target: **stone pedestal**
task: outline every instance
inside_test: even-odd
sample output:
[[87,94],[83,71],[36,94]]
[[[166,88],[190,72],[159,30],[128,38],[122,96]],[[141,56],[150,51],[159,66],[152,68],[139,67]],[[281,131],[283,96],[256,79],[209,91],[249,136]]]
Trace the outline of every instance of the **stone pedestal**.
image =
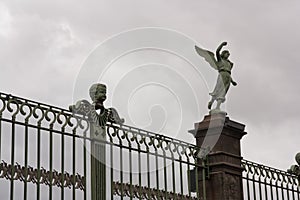
[[[214,114],[206,116],[203,121],[195,124],[195,130],[188,131],[195,136],[196,140],[197,146],[207,148],[208,146],[211,150],[208,156],[209,176],[205,181],[206,193],[207,200],[243,200],[242,175],[241,158],[241,151],[240,140],[246,133],[244,131],[245,125],[239,123],[231,120],[224,114]],[[200,194],[203,194],[203,181],[201,177],[198,181],[198,183]],[[201,173],[201,169],[199,169],[199,173]]]

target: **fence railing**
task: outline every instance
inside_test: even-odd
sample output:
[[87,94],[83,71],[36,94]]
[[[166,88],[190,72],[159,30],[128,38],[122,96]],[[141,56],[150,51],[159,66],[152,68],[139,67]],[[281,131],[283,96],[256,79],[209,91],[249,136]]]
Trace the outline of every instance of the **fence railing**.
[[[68,110],[0,92],[0,160],[4,160],[0,164],[0,199],[89,199],[93,198],[91,189],[106,193],[105,199],[115,199],[118,195],[121,200],[125,198],[134,199],[199,199],[199,189],[197,181],[192,184],[191,179],[198,180],[202,173],[198,171],[197,156],[201,149],[194,145],[172,138],[129,126],[110,123],[106,124],[105,140],[90,137],[91,122],[87,116],[73,113]],[[100,146],[105,149],[105,159],[103,165],[106,171],[106,186],[101,186],[92,180],[97,179],[91,171],[98,155],[90,155],[98,151],[93,151],[92,145]],[[97,165],[93,170],[98,171],[102,165]],[[190,171],[194,171],[195,176],[191,177]],[[92,187],[92,183],[96,183],[96,187]]]
[[84,145],[77,145],[79,144],[86,143],[88,130],[88,121],[82,116],[75,116],[69,111],[61,108],[6,94],[0,92],[0,160],[2,160],[0,167],[0,186],[1,190],[0,195],[0,199],[46,199],[88,199],[86,187],[87,163],[88,159]]
[[[196,186],[196,191],[192,191],[191,178],[189,172],[195,168],[202,166],[202,163],[197,164],[197,155],[200,149],[193,145],[168,137],[132,127],[124,125],[108,124],[107,127],[108,144],[107,153],[107,164],[110,168],[111,190],[111,199],[115,194],[122,198],[125,196],[132,198],[143,199],[195,199],[200,198],[198,188],[200,187]],[[202,176],[202,172],[195,170],[195,180]]]
[[[207,179],[207,164],[198,158],[203,150],[196,146],[180,140],[122,124],[107,123],[103,135],[104,139],[90,138],[91,122],[87,116],[73,113],[68,110],[18,97],[6,94],[0,92],[0,199],[85,199],[93,199],[92,190],[105,194],[101,199],[205,199],[205,189],[199,187],[198,181]],[[242,166],[245,170],[243,174],[244,199],[253,200],[276,200],[300,200],[299,181],[298,177],[283,171],[245,160],[242,160]],[[99,185],[97,174],[92,171],[105,170],[105,185]],[[97,162],[102,164],[93,167],[98,156],[92,154],[105,152],[104,161],[100,158]],[[93,151],[93,145],[99,146],[101,151]],[[94,189],[93,183],[97,184]]]
[[249,161],[243,159],[242,164],[245,170],[243,174],[244,200],[300,200],[300,193],[299,182],[298,177],[290,174],[284,171],[266,166]]

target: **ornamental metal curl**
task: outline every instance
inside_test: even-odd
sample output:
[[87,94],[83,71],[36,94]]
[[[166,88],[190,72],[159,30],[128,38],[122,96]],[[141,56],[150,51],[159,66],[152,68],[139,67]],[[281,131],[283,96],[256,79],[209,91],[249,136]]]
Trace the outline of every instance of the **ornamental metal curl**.
[[[25,117],[25,123],[28,123],[29,119],[33,114],[33,109],[27,102],[23,102],[21,105],[20,109],[20,113]],[[28,110],[26,113],[25,107],[29,108],[28,109]]]
[[[146,199],[159,200],[172,200],[176,199],[185,200],[195,200],[199,199],[196,197],[192,197],[188,195],[184,195],[179,193],[169,192],[166,193],[164,190],[159,190],[154,188],[150,188],[145,186],[133,185],[131,185],[127,183],[113,182],[113,191],[115,195],[122,196],[126,196],[132,198]],[[131,191],[131,195],[130,192],[129,192],[132,187]]]
[[264,199],[280,199],[285,196],[287,196],[289,200],[296,195],[299,195],[299,181],[298,177],[285,171],[273,168],[260,164],[245,160],[242,160],[242,166],[244,170],[243,176],[245,187],[244,193],[245,197],[260,196],[261,199],[264,195]]
[[[13,120],[15,120],[16,117],[20,110],[20,106],[19,102],[15,99],[11,98],[13,99],[9,99],[7,105],[7,110],[12,113],[11,115]],[[14,111],[14,108],[12,106],[13,103],[16,107]]]
[[[74,125],[69,121],[74,120],[81,122],[87,120],[85,116],[79,114],[75,114],[65,109],[30,100],[4,93],[0,93],[0,102],[1,100],[0,109],[0,115],[4,119],[9,120],[9,118],[5,118],[5,114],[9,114],[9,116],[19,122],[22,122],[20,116],[24,117],[24,121],[33,125],[38,125],[49,121],[53,129],[55,125],[61,125],[59,131],[62,127],[65,128],[70,128]],[[50,112],[54,116],[50,118]],[[67,120],[67,124],[65,123],[65,119]],[[19,115],[19,121],[17,118]],[[83,128],[80,126],[79,124],[79,128]]]
[[278,181],[283,182],[285,181],[291,183],[298,180],[297,179],[296,177],[291,175],[290,173],[277,169],[263,165],[252,162],[251,161],[243,160],[242,163],[242,167],[244,168],[244,172],[249,176],[259,176],[264,177],[273,181]]
[[[38,176],[38,169],[31,167],[30,166],[26,168],[17,163],[14,165],[9,164],[4,161],[3,160],[0,164],[0,178],[4,178],[10,180],[18,180],[22,182],[31,182],[35,184],[40,183],[40,184],[44,184],[49,186],[52,185],[52,186],[72,188],[74,185],[75,189],[77,189],[81,190],[85,190],[84,180],[85,178],[79,174],[77,173],[74,177],[73,173],[71,176],[70,174],[66,172],[62,174],[55,170],[51,172],[43,168],[40,169],[40,176]],[[13,174],[11,173],[13,170]],[[52,173],[52,178],[51,176]]]

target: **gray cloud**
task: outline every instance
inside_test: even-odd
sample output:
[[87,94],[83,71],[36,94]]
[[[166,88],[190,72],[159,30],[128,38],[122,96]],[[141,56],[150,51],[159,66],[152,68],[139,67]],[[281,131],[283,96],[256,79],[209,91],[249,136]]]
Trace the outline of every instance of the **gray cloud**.
[[[298,58],[300,45],[298,11],[300,1],[287,1],[219,1],[206,2],[192,1],[187,2],[179,1],[93,1],[86,3],[78,1],[30,1],[22,2],[9,0],[0,2],[0,90],[6,92],[38,100],[65,107],[72,102],[72,95],[73,85],[80,68],[81,64],[95,46],[112,35],[131,28],[147,26],[155,26],[174,29],[192,37],[205,48],[214,50],[221,41],[225,40],[229,42],[228,48],[231,52],[231,59],[234,63],[233,76],[238,83],[238,87],[230,89],[226,106],[230,117],[247,125],[248,134],[243,141],[243,153],[246,157],[279,167],[285,168],[292,164],[294,155],[298,150],[300,136],[297,132],[297,126],[300,119],[299,114],[300,108],[298,104],[300,100],[299,83],[300,62]],[[202,115],[184,126],[192,128],[194,122],[202,120]],[[262,152],[259,156],[256,151]]]

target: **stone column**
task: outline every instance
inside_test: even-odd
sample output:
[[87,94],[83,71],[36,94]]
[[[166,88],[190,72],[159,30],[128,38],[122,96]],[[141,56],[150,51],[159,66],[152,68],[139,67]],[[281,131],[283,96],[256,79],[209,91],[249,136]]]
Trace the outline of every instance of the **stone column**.
[[[241,166],[241,149],[240,140],[246,133],[244,130],[246,125],[230,120],[225,114],[221,113],[219,114],[214,114],[205,116],[202,122],[195,123],[195,130],[188,131],[195,136],[196,140],[197,146],[207,148],[208,146],[211,150],[208,156],[209,177],[205,180],[206,194],[206,200],[243,200],[242,175],[243,170]],[[199,190],[201,195],[203,194],[203,181],[201,176],[198,181]],[[202,174],[202,169],[199,169],[199,173]]]

